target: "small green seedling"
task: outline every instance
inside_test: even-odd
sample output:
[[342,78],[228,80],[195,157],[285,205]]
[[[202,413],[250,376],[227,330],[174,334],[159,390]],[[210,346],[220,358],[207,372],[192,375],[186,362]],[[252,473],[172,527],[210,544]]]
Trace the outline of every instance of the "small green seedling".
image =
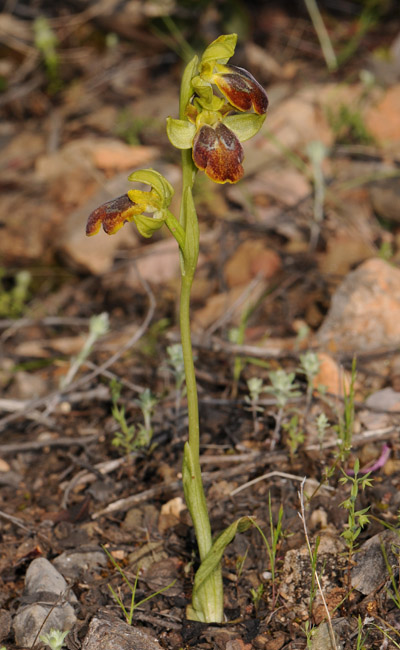
[[357,640],[356,650],[367,650],[367,646],[365,644],[366,641],[368,636],[368,630],[364,636],[364,624],[362,619],[361,616],[358,616],[357,621],[357,637],[356,642]]
[[51,650],[60,650],[65,645],[64,641],[69,632],[68,630],[63,632],[57,629],[52,628],[49,633],[41,635],[39,637],[41,641],[51,648]]
[[265,590],[264,584],[260,583],[257,588],[258,589],[251,588],[250,592],[253,604],[256,611],[257,612]]
[[306,403],[306,414],[308,413],[311,405],[312,398],[314,387],[314,381],[319,372],[320,368],[320,362],[317,354],[311,351],[305,353],[300,355],[300,366],[299,371],[304,373],[307,382]]
[[299,447],[304,441],[305,437],[303,429],[299,425],[299,414],[294,414],[288,422],[282,423],[282,428],[286,431],[287,435],[287,444],[289,448],[290,457],[293,462],[294,458]]
[[283,512],[283,507],[281,503],[278,513],[278,517],[276,525],[274,525],[273,519],[271,498],[271,494],[269,492],[268,499],[268,511],[270,534],[270,542],[258,524],[254,521],[254,525],[260,534],[266,547],[269,563],[269,569],[271,574],[272,594],[272,603],[271,608],[274,609],[277,596],[276,582],[277,574],[276,557],[279,544],[283,536],[282,526]]
[[147,387],[134,402],[141,410],[143,415],[144,423],[139,423],[136,427],[134,424],[128,425],[126,418],[125,407],[118,404],[121,394],[121,386],[117,380],[112,380],[110,384],[112,407],[112,415],[119,426],[120,430],[116,432],[112,441],[113,446],[120,448],[127,454],[128,454],[148,446],[152,440],[153,431],[151,421],[155,406],[158,402],[158,400]]
[[251,411],[253,419],[253,430],[255,435],[257,434],[259,429],[258,414],[259,413],[264,411],[263,407],[259,406],[259,402],[261,394],[265,389],[262,379],[254,377],[247,380],[247,386],[250,394],[245,396],[245,400],[249,405],[249,410]]
[[128,425],[126,418],[125,407],[118,404],[121,394],[121,386],[117,380],[113,379],[110,383],[110,387],[112,404],[112,416],[121,429],[116,432],[112,440],[112,445],[123,450],[125,454],[129,454],[136,449],[136,429],[135,425]]
[[113,597],[121,609],[128,624],[131,625],[133,620],[134,611],[143,604],[171,588],[177,580],[175,579],[165,587],[135,603],[136,592],[139,578],[140,568],[137,571],[134,584],[132,585],[122,569],[105,546],[102,546],[103,549],[110,561],[120,574],[131,592],[131,599],[129,608],[126,608],[120,596],[115,591],[109,583],[108,587]]
[[150,389],[146,388],[134,402],[140,409],[142,413],[144,422],[143,424],[139,424],[138,439],[138,444],[143,447],[149,445],[152,439],[153,431],[151,420],[154,414],[154,410],[159,401],[157,397],[151,393]]
[[[391,599],[394,603],[399,610],[400,608],[400,592],[399,585],[397,581],[394,573],[393,568],[389,562],[385,546],[382,540],[380,545],[382,553],[389,576],[392,590],[388,589],[388,594]],[[392,552],[399,556],[399,545],[392,545]]]
[[271,439],[271,450],[274,449],[275,445],[279,438],[279,435],[285,408],[289,401],[300,396],[301,392],[298,390],[299,386],[295,381],[295,372],[288,373],[282,369],[269,372],[269,378],[272,385],[264,387],[264,392],[269,393],[275,397],[278,408],[278,412],[276,417],[274,430]]
[[345,484],[349,483],[351,487],[350,496],[340,504],[348,513],[348,519],[346,529],[340,534],[344,539],[348,549],[348,581],[350,586],[350,572],[353,553],[357,545],[356,541],[363,527],[370,522],[367,513],[370,507],[365,508],[360,510],[356,510],[356,503],[359,491],[372,486],[372,480],[369,478],[370,474],[359,476],[359,459],[357,458],[354,465],[354,476],[350,476],[342,470],[343,475],[339,480],[340,483]]
[[59,69],[60,60],[57,51],[58,39],[45,16],[40,16],[34,20],[35,45],[43,59],[49,83],[48,89],[50,93],[55,93],[61,88],[62,84]]
[[325,437],[327,431],[331,425],[325,413],[321,412],[315,419],[315,423],[317,430],[317,435],[320,446],[322,447],[323,441]]
[[6,289],[3,281],[6,275],[6,270],[0,266],[0,317],[13,318],[17,318],[21,316],[24,310],[29,297],[29,288],[31,281],[31,274],[27,271],[20,271],[16,273],[14,286],[10,289]]

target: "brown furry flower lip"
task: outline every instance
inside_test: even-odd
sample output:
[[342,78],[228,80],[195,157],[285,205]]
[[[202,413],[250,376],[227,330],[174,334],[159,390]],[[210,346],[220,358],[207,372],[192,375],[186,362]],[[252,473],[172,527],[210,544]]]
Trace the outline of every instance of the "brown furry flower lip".
[[125,222],[129,220],[129,217],[137,213],[138,206],[130,200],[128,194],[124,194],[101,205],[90,214],[87,221],[86,230],[86,236],[92,236],[97,234],[101,226],[107,234],[114,234]]
[[242,68],[231,65],[225,65],[221,71],[214,74],[214,82],[222,93],[234,107],[243,112],[253,110],[260,115],[265,114],[268,107],[268,98],[264,89],[248,71]]
[[215,182],[222,183],[226,182],[235,183],[243,176],[244,170],[241,164],[244,156],[243,149],[237,137],[230,129],[221,122],[214,128],[208,125],[201,126],[194,139],[193,148],[193,158],[194,162],[199,169],[204,170],[208,177]]

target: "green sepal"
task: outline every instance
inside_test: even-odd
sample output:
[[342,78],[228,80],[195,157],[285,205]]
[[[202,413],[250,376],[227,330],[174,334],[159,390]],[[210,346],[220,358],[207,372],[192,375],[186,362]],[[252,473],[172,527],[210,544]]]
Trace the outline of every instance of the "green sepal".
[[192,148],[194,138],[196,131],[196,126],[192,123],[186,120],[182,120],[169,117],[167,119],[167,135],[172,145],[179,149],[188,149]]
[[207,47],[202,56],[201,65],[211,61],[217,61],[220,63],[226,63],[234,55],[237,39],[237,34],[233,33],[228,35],[221,35]]
[[168,206],[174,193],[174,190],[171,184],[166,180],[164,176],[155,170],[151,169],[145,169],[141,170],[138,170],[132,173],[128,178],[129,181],[141,182],[150,185],[154,191],[158,194],[164,207]]
[[150,238],[153,234],[163,226],[167,216],[160,218],[153,217],[148,217],[142,214],[143,215],[137,215],[133,219],[138,230],[141,235],[146,238]]
[[227,116],[221,121],[234,133],[241,142],[248,140],[258,133],[264,122],[266,115],[259,115],[251,113],[244,113]]

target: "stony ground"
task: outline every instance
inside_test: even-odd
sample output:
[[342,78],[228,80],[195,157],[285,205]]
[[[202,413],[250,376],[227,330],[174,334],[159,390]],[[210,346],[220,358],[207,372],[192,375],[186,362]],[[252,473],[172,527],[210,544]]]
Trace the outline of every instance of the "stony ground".
[[[400,169],[400,24],[395,5],[350,3],[336,13],[320,4],[340,66],[329,74],[315,30],[304,7],[257,2],[232,8],[230,3],[165,3],[163,18],[158,3],[66,2],[9,3],[0,15],[1,142],[0,267],[0,643],[7,649],[34,647],[51,627],[70,631],[64,642],[69,650],[116,649],[327,650],[400,648],[399,546],[400,423]],[[257,525],[233,540],[223,559],[226,624],[196,624],[185,619],[198,557],[190,517],[183,501],[180,471],[187,424],[185,397],[171,363],[171,353],[180,338],[176,319],[180,264],[175,243],[163,230],[145,242],[130,225],[114,236],[84,237],[86,217],[99,204],[128,190],[127,175],[137,167],[154,167],[177,188],[172,210],[179,209],[179,156],[165,137],[165,117],[176,116],[182,60],[191,46],[199,51],[218,34],[235,30],[240,33],[235,62],[251,70],[268,91],[271,110],[259,136],[245,144],[245,178],[236,186],[216,186],[199,174],[194,190],[202,234],[199,265],[193,289],[192,316],[201,419],[201,459],[213,531],[218,533],[240,516],[252,516]],[[151,415],[152,442],[137,443],[144,422],[140,399],[147,387],[156,398]],[[82,354],[95,316],[107,313],[109,325],[84,358]],[[129,610],[131,593],[115,562],[133,586],[137,575],[136,607],[129,626],[109,587]],[[37,33],[50,27],[50,41],[40,50]],[[263,381],[260,395],[249,392],[255,377]]]

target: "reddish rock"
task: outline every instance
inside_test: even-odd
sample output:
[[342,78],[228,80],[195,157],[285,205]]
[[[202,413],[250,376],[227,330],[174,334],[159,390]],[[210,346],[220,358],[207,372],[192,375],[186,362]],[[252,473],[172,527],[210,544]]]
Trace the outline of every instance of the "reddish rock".
[[334,353],[340,352],[353,353],[370,351],[398,345],[400,340],[400,270],[380,259],[370,259],[362,264],[354,271],[348,274],[333,296],[328,314],[317,334],[318,343]]

